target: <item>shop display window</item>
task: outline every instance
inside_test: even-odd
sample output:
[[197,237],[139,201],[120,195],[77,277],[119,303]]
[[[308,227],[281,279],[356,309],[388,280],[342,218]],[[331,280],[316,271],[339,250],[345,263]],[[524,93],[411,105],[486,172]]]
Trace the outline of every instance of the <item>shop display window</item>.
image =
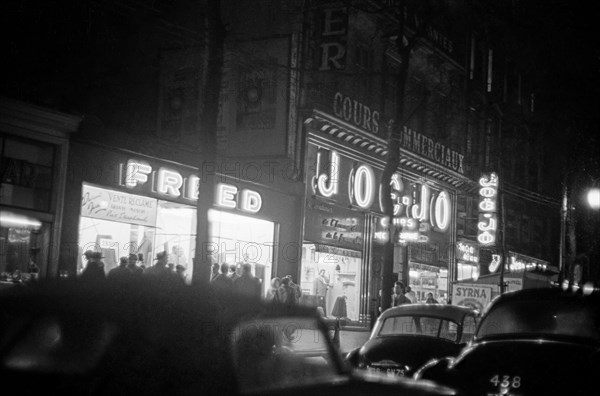
[[50,234],[50,225],[36,219],[3,210],[1,214],[0,239],[0,281],[7,282],[18,282],[25,281],[32,277],[36,277],[47,268]]
[[[300,284],[305,296],[305,301],[308,305],[323,306],[326,315],[343,318],[358,322],[360,315],[360,292],[362,259],[358,257],[352,257],[317,250],[315,244],[305,243],[302,250],[301,279]],[[323,271],[325,280],[330,285],[323,296],[317,295],[319,273]]]
[[[78,274],[86,264],[82,254],[87,250],[101,251],[104,257],[105,268],[106,272],[118,265],[119,258],[134,253],[139,257],[138,265],[148,267],[154,264],[154,259],[159,252],[168,252],[168,265],[185,267],[186,282],[190,283],[193,271],[197,217],[196,207],[179,203],[146,197],[84,184],[82,195],[82,209],[79,228],[79,253]],[[217,263],[237,264],[244,262],[251,262],[254,275],[261,279],[265,294],[272,276],[273,250],[275,235],[275,223],[237,214],[210,209],[209,215],[212,250]]]
[[245,262],[252,264],[253,275],[261,279],[263,296],[267,292],[272,277],[273,249],[275,234],[275,223],[242,215],[211,209],[209,212],[210,230],[213,255],[217,263],[237,264]]
[[102,252],[106,272],[118,265],[119,258],[133,253],[138,255],[138,265],[146,267],[152,266],[157,253],[164,251],[168,253],[168,262],[173,268],[178,264],[185,266],[186,281],[190,283],[193,271],[192,262],[195,246],[196,218],[196,209],[192,206],[129,194],[84,184],[82,203],[82,214],[79,226],[79,251],[78,274],[86,264],[82,256],[85,251],[90,250]]
[[474,279],[476,274],[478,274],[478,268],[476,265],[470,264],[464,264],[459,262],[458,264],[457,262],[457,281],[469,279]]

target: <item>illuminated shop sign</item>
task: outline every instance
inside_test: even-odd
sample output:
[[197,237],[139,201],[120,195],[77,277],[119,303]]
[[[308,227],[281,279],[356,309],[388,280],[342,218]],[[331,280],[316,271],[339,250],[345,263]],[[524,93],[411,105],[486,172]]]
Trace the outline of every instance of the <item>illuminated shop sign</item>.
[[467,263],[475,263],[475,264],[479,263],[479,248],[474,244],[467,242],[457,242],[456,247],[456,253],[457,259],[461,261]]
[[[547,261],[541,260],[518,253],[513,252],[509,252],[508,259],[505,265],[505,270],[509,272],[526,272],[535,271],[544,272],[555,268],[551,267]],[[502,260],[502,256],[498,254],[491,254],[491,260],[488,265],[488,270],[490,274],[498,272]]]
[[[402,131],[399,135],[399,139],[400,147],[405,149],[461,174],[464,174],[464,155],[425,135],[404,125]],[[340,92],[336,92],[333,99],[333,112],[336,117],[349,123],[367,132],[374,134],[378,134],[380,130],[380,125],[387,122],[385,116],[378,111],[355,99]]]
[[492,172],[491,174],[482,176],[479,181],[480,188],[479,193],[480,198],[479,203],[479,215],[477,227],[478,231],[477,239],[480,244],[484,246],[489,246],[494,245],[496,241],[497,219],[497,203],[498,177],[496,173]]
[[[313,194],[336,200],[340,204],[348,203],[353,207],[364,210],[373,210],[380,213],[384,211],[380,184],[381,172],[366,164],[358,163],[353,163],[333,150],[318,150],[316,160],[316,171],[311,183]],[[450,194],[446,190],[437,191],[428,185],[403,179],[397,172],[391,179],[391,195],[393,202],[394,224],[403,227],[398,239],[403,241],[426,242],[428,238],[422,234],[432,229],[445,233],[449,228],[451,222],[452,206]],[[386,220],[382,219],[382,226],[387,227]],[[386,237],[381,233],[381,239]]]
[[[120,180],[119,184],[130,189],[144,189],[167,198],[187,200],[194,204],[198,199],[200,182],[200,178],[194,174],[184,176],[177,170],[167,167],[159,167],[155,169],[148,162],[130,159],[126,164],[121,164]],[[236,209],[251,213],[257,213],[262,208],[262,197],[258,192],[250,189],[240,189],[233,185],[219,182],[215,187],[215,205],[225,208]]]
[[539,271],[544,272],[548,269],[548,262],[543,261],[520,254],[510,252],[508,262],[505,267],[511,272],[535,271]]
[[357,216],[355,212],[332,205],[313,199],[309,199],[306,203],[304,233],[304,238],[312,242],[349,249],[358,250],[362,250],[363,238],[363,227],[362,216]]

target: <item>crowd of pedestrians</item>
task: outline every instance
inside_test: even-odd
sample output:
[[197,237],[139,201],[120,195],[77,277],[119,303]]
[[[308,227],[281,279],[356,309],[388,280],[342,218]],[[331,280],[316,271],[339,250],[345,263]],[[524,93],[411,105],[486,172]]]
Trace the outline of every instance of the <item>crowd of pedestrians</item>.
[[234,265],[224,263],[219,266],[218,264],[213,264],[211,274],[211,286],[216,289],[223,291],[236,293],[259,298],[263,298],[267,301],[292,305],[298,304],[303,294],[300,286],[293,282],[292,276],[288,275],[282,278],[276,277],[272,278],[269,285],[265,291],[265,295],[263,295],[263,286],[261,280],[252,274],[252,265],[248,263],[241,263]]
[[88,250],[84,254],[87,263],[80,275],[81,279],[87,281],[108,281],[112,283],[127,283],[137,279],[143,279],[167,283],[180,284],[185,284],[185,267],[179,268],[169,265],[168,260],[168,255],[165,251],[157,253],[154,265],[146,267],[143,260],[139,255],[132,253],[127,256],[120,257],[118,266],[105,273],[103,257],[101,252]]
[[[84,254],[86,265],[80,275],[81,280],[96,281],[108,281],[114,283],[126,283],[136,279],[145,279],[177,284],[185,284],[185,268],[181,265],[170,265],[169,260],[170,255],[165,251],[157,253],[153,265],[146,267],[143,260],[137,255],[132,253],[127,256],[120,257],[118,266],[111,269],[106,273],[101,252],[88,250]],[[215,263],[211,267],[210,283],[212,288],[222,291],[235,293],[258,298],[263,298],[268,301],[285,304],[290,306],[299,304],[303,294],[299,285],[294,283],[292,275],[287,275],[282,278],[276,277],[272,278],[269,286],[265,291],[266,295],[263,294],[263,286],[261,280],[252,274],[252,265],[248,263],[239,263],[235,265],[224,263],[220,265]]]

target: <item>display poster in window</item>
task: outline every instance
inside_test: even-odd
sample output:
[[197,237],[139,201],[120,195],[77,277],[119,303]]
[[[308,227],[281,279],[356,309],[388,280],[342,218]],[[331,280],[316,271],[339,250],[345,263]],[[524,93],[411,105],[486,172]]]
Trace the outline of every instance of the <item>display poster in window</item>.
[[92,186],[84,184],[82,188],[81,211],[81,216],[99,219],[146,226],[155,226],[157,213],[157,200],[152,198]]
[[363,243],[363,221],[360,213],[342,209],[332,205],[314,200],[308,200],[306,210],[306,218],[304,235],[306,240],[317,243],[355,250],[361,251]]

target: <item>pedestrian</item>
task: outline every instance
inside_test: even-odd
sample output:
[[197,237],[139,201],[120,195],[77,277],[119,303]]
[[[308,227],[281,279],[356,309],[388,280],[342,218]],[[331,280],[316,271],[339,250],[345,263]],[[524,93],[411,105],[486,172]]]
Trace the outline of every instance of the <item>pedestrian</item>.
[[142,268],[137,265],[138,261],[138,257],[137,254],[132,253],[128,255],[128,260],[127,269],[133,274],[134,278],[136,278],[141,277],[141,276],[144,271]]
[[392,307],[411,303],[409,299],[405,296],[405,289],[403,283],[399,281],[396,281],[394,287],[392,297]]
[[278,290],[281,285],[281,280],[279,277],[276,277],[272,278],[269,290],[267,292],[266,300],[270,302],[280,302],[279,299]]
[[229,266],[226,262],[220,265],[220,272],[211,283],[212,287],[218,290],[230,293],[233,289],[233,281],[228,275],[229,270]]
[[236,265],[234,264],[230,264],[229,266],[228,277],[229,277],[233,280],[235,278],[237,278]]
[[210,282],[213,282],[215,279],[220,273],[220,267],[218,263],[213,263],[211,267],[211,273]]
[[429,304],[437,304],[438,302],[434,297],[432,293],[431,292],[427,294],[426,303]]
[[293,282],[293,278],[292,275],[286,275],[286,279],[287,277],[289,280],[289,286],[292,287],[295,292],[296,302],[300,302],[302,297],[303,293],[299,285],[298,285]]
[[324,315],[325,317],[327,312],[326,305],[326,299],[328,290],[331,285],[330,284],[325,276],[327,272],[323,269],[321,269],[318,275],[313,282],[313,293],[317,298],[317,306],[322,308],[325,314]]
[[240,265],[241,271],[241,275],[237,278],[233,280],[233,290],[237,293],[242,294],[248,296],[259,298],[260,296],[261,286],[260,282],[257,278],[252,275],[252,265],[248,263],[244,263]]
[[281,279],[281,284],[278,290],[278,297],[279,301],[289,307],[296,305],[298,302],[296,290],[290,285],[291,281],[289,277],[287,276]]
[[170,282],[177,281],[177,276],[174,271],[170,270],[167,266],[167,260],[168,256],[166,252],[158,252],[155,259],[156,263],[152,266],[144,270],[143,275],[145,279],[156,281],[166,282]]
[[175,267],[175,272],[176,274],[181,280],[183,284],[186,284],[186,272],[187,268],[183,265],[181,264],[177,264]]
[[146,267],[144,260],[144,255],[141,253],[137,253],[137,264],[143,271]]
[[235,280],[241,277],[243,271],[242,270],[242,264],[244,263],[239,263],[235,264],[232,264],[232,266],[230,266],[230,272],[232,267],[233,267],[233,273],[230,274],[231,278],[235,283]]
[[417,298],[416,294],[412,289],[410,286],[406,286],[406,290],[405,295],[410,301],[410,303],[415,303],[417,302]]
[[84,255],[87,259],[87,263],[80,276],[82,280],[95,282],[102,281],[106,280],[106,276],[104,270],[104,264],[102,260],[103,257],[101,253],[89,250],[84,253]]
[[129,281],[133,278],[131,271],[127,268],[128,262],[128,256],[122,256],[119,260],[119,264],[117,267],[113,268],[108,272],[107,276],[107,280],[114,282],[125,282]]

